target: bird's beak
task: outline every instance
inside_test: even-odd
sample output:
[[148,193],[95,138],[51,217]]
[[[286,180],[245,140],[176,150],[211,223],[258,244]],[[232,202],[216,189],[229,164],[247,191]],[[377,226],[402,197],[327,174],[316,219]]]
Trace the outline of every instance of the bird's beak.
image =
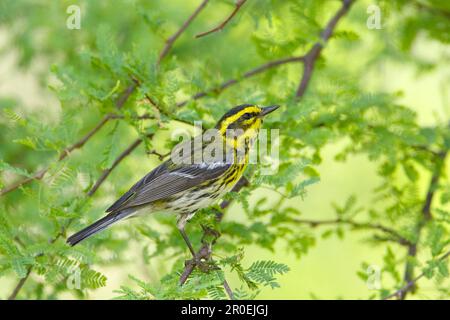
[[264,116],[265,116],[279,108],[279,105],[272,105],[274,106],[263,107],[262,110],[261,114],[259,115]]

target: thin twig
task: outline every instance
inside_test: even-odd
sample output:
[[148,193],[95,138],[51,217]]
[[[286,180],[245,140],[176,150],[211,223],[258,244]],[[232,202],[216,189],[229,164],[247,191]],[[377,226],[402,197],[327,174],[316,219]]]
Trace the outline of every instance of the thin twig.
[[393,237],[395,241],[402,245],[410,245],[411,243],[410,241],[402,236],[395,230],[385,226],[377,223],[373,223],[359,222],[349,219],[345,219],[337,218],[338,219],[322,220],[296,219],[292,219],[292,221],[301,224],[307,224],[313,227],[321,226],[326,225],[341,224],[345,224],[350,226],[356,229],[369,229],[381,231]]
[[157,63],[158,66],[161,62],[167,55],[171,49],[174,43],[183,32],[188,28],[191,23],[196,17],[205,7],[209,1],[210,0],[203,0],[201,3],[176,32],[171,36],[167,39],[164,47],[159,56]]
[[168,156],[172,153],[170,152],[163,153],[165,154],[159,152],[154,149],[147,151],[146,153],[150,155],[154,155],[157,156],[160,161],[162,161]]
[[234,300],[234,295],[232,290],[227,281],[224,278],[223,285],[225,290],[227,294],[230,299],[230,300]]
[[103,170],[100,176],[94,185],[89,191],[87,194],[89,196],[93,195],[101,185],[106,179],[122,160],[126,157],[135,149],[141,144],[143,140],[140,138],[138,138],[129,146],[116,158],[111,166],[112,167],[106,168],[108,169]]
[[290,63],[303,61],[304,57],[302,56],[297,56],[295,57],[290,57],[274,60],[266,63],[250,70],[243,74],[240,78],[236,78],[230,79],[224,82],[218,86],[208,90],[200,92],[194,95],[190,98],[181,102],[177,103],[177,107],[181,107],[185,105],[190,101],[199,99],[204,97],[212,93],[219,93],[231,86],[241,81],[241,80],[249,78],[266,71],[275,67]]
[[[398,290],[387,296],[382,299],[384,300],[388,300],[395,297],[396,297],[403,300],[406,295],[406,293],[416,286],[417,281],[426,275],[423,271],[421,274],[412,279],[404,286]],[[438,259],[438,261],[442,261],[446,259],[450,256],[450,251],[446,253]]]
[[301,98],[305,93],[308,86],[310,82],[311,78],[317,58],[319,57],[324,45],[330,38],[333,33],[336,26],[338,22],[349,10],[354,1],[352,0],[343,0],[341,8],[337,11],[335,15],[331,18],[324,29],[321,34],[321,41],[315,43],[305,56],[304,59],[304,67],[299,86],[298,87],[296,95],[297,99]]
[[[151,114],[146,113],[141,115],[136,116],[132,116],[131,119],[138,120],[151,120],[155,119],[155,116]],[[110,118],[113,119],[125,119],[126,117],[126,116],[118,114],[110,114]]]
[[206,36],[206,35],[220,31],[222,31],[225,27],[233,18],[238,12],[245,3],[248,0],[237,0],[235,4],[235,7],[229,16],[222,22],[217,26],[210,30],[202,33],[197,34],[195,37],[198,38]]
[[19,292],[22,288],[25,283],[26,282],[30,275],[32,270],[32,266],[31,265],[28,269],[26,274],[25,277],[21,278],[11,294],[8,298],[8,300],[15,300]]

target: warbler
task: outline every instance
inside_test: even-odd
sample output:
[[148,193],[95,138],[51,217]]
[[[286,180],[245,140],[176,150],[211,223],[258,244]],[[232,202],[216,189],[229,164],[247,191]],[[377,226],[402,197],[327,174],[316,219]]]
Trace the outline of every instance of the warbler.
[[177,146],[172,150],[170,158],[151,171],[135,184],[105,211],[109,214],[68,238],[67,242],[72,246],[89,237],[103,230],[119,220],[132,217],[145,212],[166,211],[178,214],[177,227],[195,259],[195,252],[185,232],[185,225],[198,209],[208,207],[229,192],[241,177],[249,161],[249,152],[256,139],[264,117],[278,108],[278,106],[263,107],[250,104],[243,104],[235,107],[223,115],[215,127],[215,134],[209,136],[214,137],[214,142],[204,140],[206,133],[200,134],[200,143],[196,143],[196,138],[190,140]]

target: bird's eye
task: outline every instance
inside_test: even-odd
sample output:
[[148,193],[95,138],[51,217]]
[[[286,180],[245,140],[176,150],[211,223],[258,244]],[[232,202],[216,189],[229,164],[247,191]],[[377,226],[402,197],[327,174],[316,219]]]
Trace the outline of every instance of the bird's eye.
[[252,118],[252,115],[249,113],[247,113],[243,115],[242,118],[244,120],[248,120]]

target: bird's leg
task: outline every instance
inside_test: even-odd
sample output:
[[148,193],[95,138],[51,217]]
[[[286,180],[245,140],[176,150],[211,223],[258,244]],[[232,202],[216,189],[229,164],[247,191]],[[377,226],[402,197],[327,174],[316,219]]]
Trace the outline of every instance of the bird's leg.
[[196,254],[191,243],[185,231],[185,226],[189,218],[193,216],[193,214],[189,214],[187,215],[182,215],[177,222],[177,226],[192,255],[194,259],[185,261],[186,265],[192,265],[193,267],[197,267],[201,270],[205,272],[210,270],[210,264],[206,261],[210,258],[211,252],[210,245],[202,241],[203,244],[201,248]]
[[190,241],[185,231],[185,224],[186,226],[188,216],[184,216],[184,215],[180,217],[177,223],[177,227],[180,232],[190,251],[193,256],[194,260],[196,260],[196,254]]

